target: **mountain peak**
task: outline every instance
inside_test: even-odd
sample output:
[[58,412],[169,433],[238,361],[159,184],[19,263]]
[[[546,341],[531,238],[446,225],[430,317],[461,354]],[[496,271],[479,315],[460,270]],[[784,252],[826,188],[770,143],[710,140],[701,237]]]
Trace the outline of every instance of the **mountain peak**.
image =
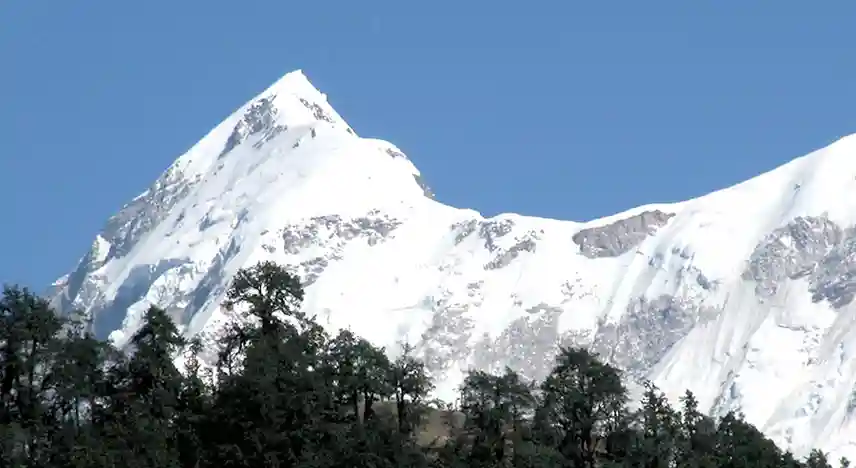
[[[94,309],[118,310],[131,305],[120,298],[126,294],[122,284],[129,284],[195,257],[215,255],[219,264],[227,260],[236,266],[267,240],[266,235],[277,231],[270,226],[316,217],[334,216],[345,217],[362,216],[369,212],[388,213],[411,210],[430,201],[431,191],[422,183],[418,169],[390,142],[358,137],[300,70],[288,73],[231,114],[178,159],[157,180],[109,219],[87,253],[81,260],[77,270],[51,287],[60,309],[80,308],[95,315],[96,333],[112,333],[118,344],[127,337],[128,326],[143,309],[103,314]],[[85,290],[86,277],[98,269],[115,287],[105,294],[119,294],[119,303],[94,305]]]
[[[397,146],[384,141],[359,137],[327,100],[327,96],[312,85],[301,69],[286,74],[236,110],[183,155],[179,157],[152,187],[137,198],[151,196],[152,192],[181,180],[195,186],[197,181],[221,177],[226,173],[234,175],[243,171],[256,173],[278,171],[283,178],[298,173],[300,180],[335,180],[342,170],[356,163],[363,171],[353,171],[352,176],[364,172],[374,188],[367,193],[378,193],[378,181],[398,178],[398,183],[388,183],[387,188],[405,186],[404,192],[410,193],[414,191],[432,198],[433,194],[422,181],[419,171]],[[223,189],[233,188],[233,181],[226,185]],[[386,155],[378,159],[377,154]]]
[[301,127],[311,128],[311,132],[317,133],[317,125],[333,128],[355,135],[353,131],[342,118],[329,104],[325,95],[313,86],[301,70],[296,70],[285,75],[234,113],[227,121],[233,127],[221,153],[221,157],[254,135],[255,145],[260,145],[290,128]]
[[315,100],[326,100],[326,95],[313,85],[305,73],[300,68],[287,73],[277,80],[255,98],[268,94],[289,94],[301,96]]
[[92,317],[95,331],[121,345],[138,329],[142,315],[151,304],[164,308],[187,335],[216,329],[224,317],[219,305],[236,271],[266,259],[285,265],[301,278],[306,289],[305,310],[331,331],[346,328],[391,351],[401,342],[410,342],[437,384],[436,396],[451,400],[467,369],[500,371],[507,366],[529,379],[543,379],[559,346],[587,346],[624,371],[628,379],[653,381],[670,396],[680,396],[688,387],[699,398],[699,407],[713,415],[736,409],[784,446],[803,453],[811,445],[853,457],[856,451],[856,297],[856,202],[847,195],[856,192],[855,138],[849,137],[738,185],[683,202],[644,206],[584,223],[505,214],[486,219],[475,211],[447,206],[430,199],[412,162],[392,143],[357,136],[300,70],[287,74],[233,113],[172,165],[152,186],[110,218],[74,271],[51,288],[61,310],[81,309]]

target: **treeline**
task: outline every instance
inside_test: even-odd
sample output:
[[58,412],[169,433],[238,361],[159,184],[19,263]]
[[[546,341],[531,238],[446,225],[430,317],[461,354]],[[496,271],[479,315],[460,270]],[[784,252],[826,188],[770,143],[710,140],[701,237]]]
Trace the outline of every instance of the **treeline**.
[[[548,468],[638,467],[642,468],[771,467],[831,467],[823,453],[815,451],[803,461],[781,450],[736,414],[714,421],[700,413],[695,398],[688,391],[677,410],[649,383],[640,408],[631,412],[620,372],[584,349],[562,348],[552,373],[541,383],[526,382],[510,370],[499,376],[474,371],[465,378],[457,407],[451,408],[427,401],[432,386],[423,366],[406,347],[397,359],[346,330],[332,337],[300,309],[303,295],[299,280],[275,264],[265,262],[237,273],[223,306],[245,312],[246,319],[229,323],[210,350],[197,341],[186,341],[164,310],[152,307],[124,351],[94,337],[80,318],[58,316],[48,303],[25,289],[7,286],[0,301],[0,467],[173,468],[270,467],[341,468],[465,468],[495,467]],[[200,352],[216,352],[216,366],[205,371],[200,364]],[[184,369],[180,372],[173,360],[184,352]]]

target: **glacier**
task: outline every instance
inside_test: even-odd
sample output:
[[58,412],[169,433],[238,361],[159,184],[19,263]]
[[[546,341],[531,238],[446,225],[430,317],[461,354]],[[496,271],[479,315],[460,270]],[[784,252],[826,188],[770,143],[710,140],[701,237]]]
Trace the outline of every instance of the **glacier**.
[[265,259],[292,267],[307,287],[305,309],[331,331],[346,327],[393,352],[403,341],[414,345],[438,384],[435,396],[451,401],[466,369],[498,370],[507,365],[529,378],[542,378],[551,368],[551,357],[561,345],[588,346],[622,369],[633,383],[650,378],[674,400],[689,388],[712,416],[736,409],[781,446],[804,456],[812,446],[856,460],[856,196],[856,136],[851,136],[735,186],[682,202],[646,205],[584,223],[506,213],[491,217],[439,203],[405,152],[387,141],[360,137],[330,105],[300,70],[287,74],[224,120],[175,161],[151,186],[111,217],[73,271],[53,283],[48,293],[59,311],[84,310],[97,333],[123,346],[151,304],[165,308],[188,336],[213,331],[226,317],[219,305],[235,271]]

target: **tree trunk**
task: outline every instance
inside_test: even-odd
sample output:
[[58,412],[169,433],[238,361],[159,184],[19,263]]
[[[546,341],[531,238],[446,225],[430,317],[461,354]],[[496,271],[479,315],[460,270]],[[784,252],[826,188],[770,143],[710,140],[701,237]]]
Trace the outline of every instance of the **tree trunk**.
[[373,407],[374,399],[373,395],[368,392],[364,392],[363,395],[364,406],[363,415],[363,422],[369,421],[373,417],[374,413]]
[[361,413],[359,407],[359,395],[357,391],[353,391],[351,396],[353,411],[353,415],[356,420],[360,423],[362,423]]

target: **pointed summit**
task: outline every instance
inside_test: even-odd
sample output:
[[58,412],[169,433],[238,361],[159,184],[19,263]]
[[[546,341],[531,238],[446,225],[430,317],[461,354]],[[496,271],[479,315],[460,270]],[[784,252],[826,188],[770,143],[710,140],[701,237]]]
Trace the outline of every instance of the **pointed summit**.
[[[431,200],[430,190],[422,183],[419,172],[398,148],[386,141],[359,138],[300,70],[288,73],[234,112],[171,165],[154,184],[111,217],[76,270],[51,288],[60,309],[82,309],[93,315],[96,331],[104,335],[112,332],[119,343],[128,335],[118,330],[129,327],[151,301],[142,296],[127,295],[126,288],[140,280],[145,282],[195,258],[205,258],[231,271],[243,258],[252,254],[267,233],[281,232],[282,223],[318,216],[353,216],[370,212],[411,210]],[[97,277],[114,285],[102,293],[115,299],[93,301],[87,284]],[[197,309],[204,304],[185,306]]]
[[258,147],[291,127],[324,125],[343,130],[353,135],[353,131],[336,111],[328,103],[325,95],[316,89],[301,71],[297,70],[287,74],[238,110],[229,120],[235,120],[233,129],[225,143],[219,157],[224,156],[244,141],[254,137],[254,146]]
[[278,94],[283,94],[299,96],[311,101],[319,101],[326,104],[327,100],[326,95],[316,88],[301,69],[297,69],[287,73],[271,85],[264,91],[255,97],[255,100],[267,95]]

